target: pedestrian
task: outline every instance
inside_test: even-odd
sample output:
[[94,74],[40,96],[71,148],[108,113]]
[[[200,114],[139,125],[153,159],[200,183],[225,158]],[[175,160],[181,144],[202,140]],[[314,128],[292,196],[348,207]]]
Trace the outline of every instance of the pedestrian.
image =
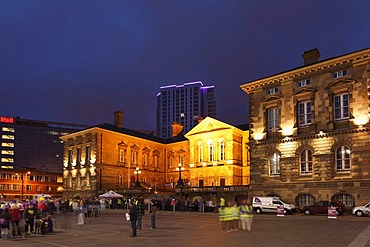
[[136,237],[137,233],[136,225],[138,217],[138,209],[134,202],[130,204],[129,208],[129,212],[131,225],[131,229],[132,231],[130,237]]
[[9,231],[10,225],[11,216],[10,213],[9,208],[4,208],[4,209],[0,216],[0,221],[1,235],[1,239],[3,240],[7,240],[8,238]]
[[232,208],[232,220],[231,231],[238,231],[239,226],[240,214],[240,205],[239,207],[236,201],[234,201],[234,204]]
[[83,200],[81,200],[79,204],[78,215],[78,221],[77,225],[84,225],[85,216],[86,210],[86,206]]
[[242,201],[242,205],[240,207],[240,216],[241,226],[242,230],[247,230],[248,232],[252,230],[251,229],[253,218],[253,207],[252,207],[250,199],[245,199]]
[[143,217],[145,214],[145,207],[143,199],[139,198],[141,199],[138,199],[137,204],[138,215],[137,222],[136,226],[137,230],[142,230],[142,221]]
[[27,208],[24,212],[25,224],[25,234],[27,235],[31,234],[27,231],[30,229],[30,232],[34,232],[34,224],[36,217],[37,213],[37,209],[35,209],[33,204],[31,203],[29,203]]
[[156,203],[151,202],[150,207],[150,213],[151,225],[151,229],[156,229],[156,221],[155,216],[156,218],[156,213],[158,209],[156,205]]
[[227,217],[227,208],[225,207],[225,203],[223,203],[218,210],[219,212],[219,219],[221,226],[221,233],[225,233],[228,232],[228,227],[227,222],[228,224]]
[[11,235],[13,238],[17,237],[21,237],[21,233],[20,229],[19,222],[21,218],[20,210],[19,209],[15,203],[12,203],[9,211],[11,216],[11,222],[10,220],[11,226]]

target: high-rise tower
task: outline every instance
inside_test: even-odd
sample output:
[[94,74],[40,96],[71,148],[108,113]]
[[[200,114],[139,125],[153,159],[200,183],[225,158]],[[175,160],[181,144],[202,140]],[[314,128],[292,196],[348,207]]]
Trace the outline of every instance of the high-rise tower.
[[215,118],[216,116],[216,103],[214,95],[214,86],[204,86],[201,81],[183,83],[182,85],[169,85],[160,87],[160,92],[157,96],[157,108],[156,131],[156,135],[163,138],[168,138],[172,136],[172,124],[175,122],[180,123],[183,127],[183,133],[187,132],[195,126],[200,118],[204,118],[208,116]]

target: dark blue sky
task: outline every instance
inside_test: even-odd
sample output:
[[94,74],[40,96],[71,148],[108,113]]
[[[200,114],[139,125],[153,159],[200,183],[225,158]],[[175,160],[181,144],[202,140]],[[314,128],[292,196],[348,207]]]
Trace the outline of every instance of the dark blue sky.
[[0,79],[1,85],[0,116],[18,116],[22,118],[96,125],[105,122],[113,123],[113,111],[124,110],[124,126],[128,128],[155,130],[156,97],[160,86],[200,80],[206,85],[215,85],[217,105],[217,119],[234,125],[248,123],[247,95],[239,88],[240,84],[304,65],[301,56],[303,51],[318,47],[322,55],[320,60],[360,50],[370,46],[370,1],[344,0],[329,1],[315,0],[302,1],[292,0],[283,1],[269,0],[144,0],[99,0],[42,1],[30,0],[0,0]]

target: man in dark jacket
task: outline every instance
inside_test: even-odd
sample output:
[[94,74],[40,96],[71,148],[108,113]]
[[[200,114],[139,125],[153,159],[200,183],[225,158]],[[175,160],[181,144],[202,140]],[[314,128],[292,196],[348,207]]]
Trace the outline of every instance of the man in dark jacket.
[[130,203],[129,212],[131,224],[132,234],[131,233],[130,237],[136,237],[137,233],[136,222],[137,224],[138,214],[138,210],[136,204],[135,200],[131,205]]
[[24,212],[25,224],[25,233],[29,235],[28,229],[29,230],[30,228],[30,232],[34,232],[34,224],[37,214],[37,210],[38,209],[34,208],[34,205],[30,203],[27,208]]

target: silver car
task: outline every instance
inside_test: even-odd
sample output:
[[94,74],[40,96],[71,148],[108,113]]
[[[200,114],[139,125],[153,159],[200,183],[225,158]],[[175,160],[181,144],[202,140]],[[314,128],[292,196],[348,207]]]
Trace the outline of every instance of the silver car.
[[352,214],[353,214],[360,217],[363,216],[368,215],[369,213],[369,211],[370,203],[365,204],[367,205],[362,206],[358,206],[354,208],[353,207]]

